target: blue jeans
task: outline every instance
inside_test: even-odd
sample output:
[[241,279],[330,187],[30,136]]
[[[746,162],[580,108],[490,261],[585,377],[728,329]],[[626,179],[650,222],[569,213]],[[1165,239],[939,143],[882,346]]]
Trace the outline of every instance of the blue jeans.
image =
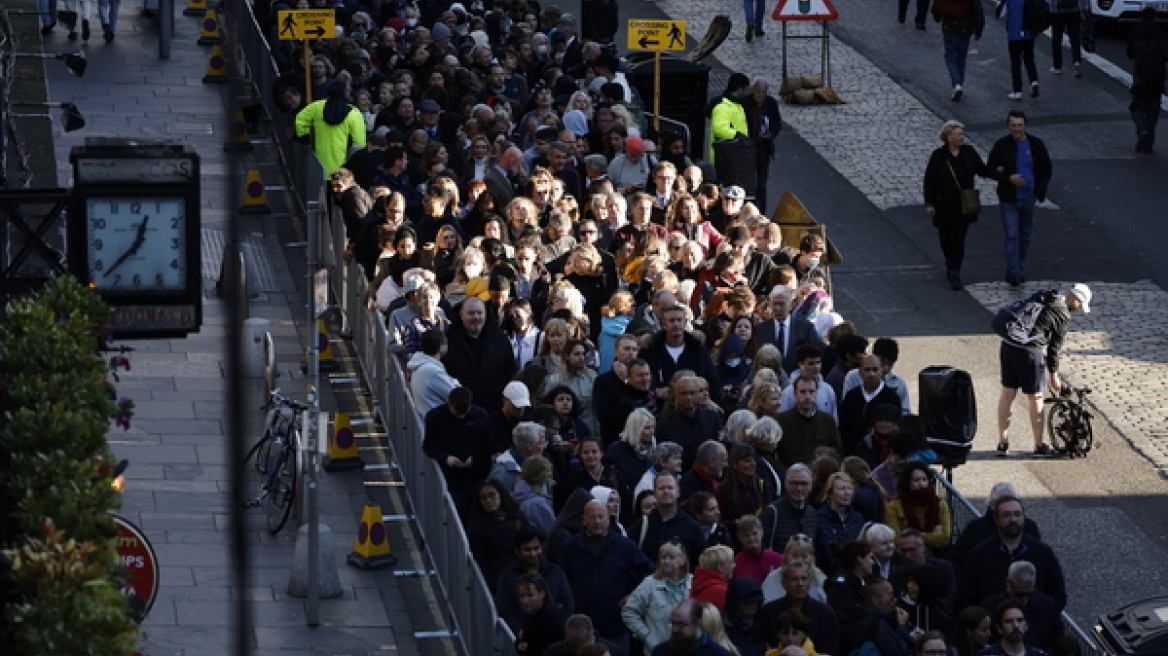
[[1005,257],[1008,273],[1015,276],[1022,276],[1024,272],[1024,266],[1029,246],[1033,226],[1036,201],[1035,197],[1031,196],[1019,199],[1012,203],[1000,202],[1000,209],[1001,218],[1005,239]]
[[108,25],[111,29],[116,31],[117,20],[120,9],[120,4],[121,0],[99,0],[99,17],[103,25]]
[[743,0],[743,4],[746,22],[754,24],[759,27],[765,18],[765,0]]
[[38,0],[38,11],[42,12],[40,19],[42,26],[48,26],[55,25],[57,21],[57,0]]
[[948,70],[952,85],[964,85],[966,61],[970,43],[970,35],[945,32],[943,34],[944,57]]

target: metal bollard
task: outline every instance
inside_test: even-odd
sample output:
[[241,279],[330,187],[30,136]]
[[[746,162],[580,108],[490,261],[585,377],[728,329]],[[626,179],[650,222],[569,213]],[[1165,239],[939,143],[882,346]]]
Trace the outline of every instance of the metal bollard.
[[243,322],[241,351],[243,355],[242,372],[245,377],[252,378],[264,377],[266,361],[265,335],[270,331],[270,321],[262,318],[250,318]]

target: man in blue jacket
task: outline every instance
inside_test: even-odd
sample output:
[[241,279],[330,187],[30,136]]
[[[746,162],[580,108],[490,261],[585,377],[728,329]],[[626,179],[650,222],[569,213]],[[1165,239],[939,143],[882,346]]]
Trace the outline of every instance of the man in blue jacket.
[[577,611],[592,617],[598,635],[616,643],[628,652],[630,634],[620,615],[621,603],[653,569],[652,563],[630,539],[611,532],[608,510],[605,504],[594,500],[586,504],[582,520],[584,531],[566,540],[560,554],[560,563],[569,579]]

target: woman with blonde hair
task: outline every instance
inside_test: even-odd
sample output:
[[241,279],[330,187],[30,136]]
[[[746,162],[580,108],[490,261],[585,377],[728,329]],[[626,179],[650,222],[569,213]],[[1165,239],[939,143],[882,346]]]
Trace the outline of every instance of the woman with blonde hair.
[[729,581],[733,577],[734,559],[734,551],[730,546],[718,545],[706,548],[699,557],[698,566],[695,570],[691,590],[691,598],[703,603],[708,603],[720,609],[724,606],[725,596]]
[[723,619],[718,607],[711,603],[702,603],[702,609],[701,622],[702,630],[708,635],[710,640],[724,648],[733,656],[741,656],[737,647],[729,638],[725,630]]
[[565,358],[566,348],[570,338],[567,324],[563,319],[553,318],[544,322],[543,335],[540,341],[538,354],[530,361],[545,369],[550,375],[559,371]]
[[815,550],[812,538],[802,533],[798,533],[789,538],[783,552],[783,567],[769,574],[762,584],[762,591],[766,603],[785,597],[787,593],[781,584],[783,571],[792,563],[800,562],[806,565],[810,572],[810,598],[823,603],[827,603],[827,595],[825,587],[827,580],[827,575],[815,565]]
[[675,542],[666,542],[659,548],[656,571],[645,578],[629,596],[621,611],[621,616],[633,637],[642,642],[646,656],[650,655],[656,646],[668,640],[670,633],[670,613],[677,604],[689,597],[692,581],[685,550]]
[[616,470],[621,479],[631,484],[635,481],[639,481],[649,466],[657,445],[655,437],[656,419],[650,411],[644,408],[636,408],[629,414],[619,440],[612,443],[607,450],[606,457]]
[[507,242],[516,243],[523,234],[527,226],[539,230],[539,213],[535,204],[531,199],[524,196],[516,196],[507,206],[505,212],[507,223],[506,229]]
[[[960,275],[965,253],[966,234],[970,225],[977,221],[981,203],[974,207],[968,203],[966,196],[976,196],[975,176],[1004,180],[1006,175],[991,171],[974,148],[965,143],[965,126],[955,119],[944,123],[938,135],[942,143],[930,156],[924,176],[924,191],[925,209],[938,233],[941,249],[944,254],[947,280],[954,291],[964,289]],[[1011,282],[1014,275],[1010,272]]]
[[817,533],[815,537],[816,560],[832,569],[835,563],[832,550],[836,546],[858,539],[865,523],[862,516],[852,508],[855,486],[853,479],[844,472],[837,471],[828,477],[822,499],[823,504],[818,513]]
[[747,407],[761,417],[773,417],[778,416],[782,390],[777,385],[769,383],[753,384]]
[[610,298],[610,294],[617,290],[610,290],[608,280],[603,273],[603,261],[600,254],[595,247],[589,244],[576,245],[569,253],[564,270],[564,279],[572,284],[583,296],[584,305],[583,309],[588,321],[588,338],[594,342],[598,339],[601,327],[601,308]]
[[446,286],[445,295],[448,301],[452,304],[460,303],[466,296],[465,292],[467,285],[483,276],[486,262],[485,254],[477,248],[466,248],[455,262],[453,280]]
[[771,370],[779,379],[775,382],[780,388],[780,390],[789,384],[789,378],[782,365],[783,361],[783,357],[778,348],[772,344],[762,344],[755,353],[752,373],[751,378],[753,380],[759,372],[765,369]]
[[611,296],[607,304],[600,308],[600,331],[598,342],[600,368],[599,373],[603,374],[611,369],[614,357],[616,341],[623,334],[636,312],[636,303],[632,294],[627,291],[618,291]]
[[578,110],[584,113],[585,117],[592,120],[594,110],[592,100],[588,93],[582,90],[577,90],[569,97],[568,110]]

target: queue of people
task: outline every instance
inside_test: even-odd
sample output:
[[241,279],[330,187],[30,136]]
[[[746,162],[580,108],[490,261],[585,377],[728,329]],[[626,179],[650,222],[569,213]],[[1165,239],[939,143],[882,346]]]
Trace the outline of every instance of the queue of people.
[[[1018,644],[1053,649],[1066,592],[1057,558],[1035,533],[1012,489],[996,495],[978,541],[951,547],[950,512],[940,497],[928,445],[896,366],[900,348],[892,338],[869,340],[834,310],[823,265],[827,243],[813,232],[791,245],[737,185],[721,185],[687,157],[683,138],[651,129],[618,60],[595,25],[532,0],[369,4],[349,0],[335,4],[339,38],[315,41],[306,72],[292,42],[281,42],[275,58],[288,69],[273,91],[320,159],[348,241],[345,253],[368,276],[367,310],[385,319],[392,358],[399,358],[424,425],[423,451],[438,463],[465,527],[471,552],[523,654],[776,654],[918,654],[1017,653]],[[733,92],[761,108],[745,117],[744,131],[778,132],[781,119],[766,110],[767,85],[735,76]]]

